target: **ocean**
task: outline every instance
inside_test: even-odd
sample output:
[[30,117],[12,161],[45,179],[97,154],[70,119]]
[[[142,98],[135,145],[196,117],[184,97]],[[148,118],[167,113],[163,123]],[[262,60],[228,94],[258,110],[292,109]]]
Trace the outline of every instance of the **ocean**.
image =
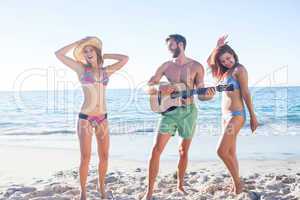
[[[35,91],[13,92],[0,92],[0,113],[2,117],[0,119],[0,136],[14,137],[29,136],[37,136],[41,137],[49,135],[75,135],[75,126],[82,100],[82,94],[80,90],[67,90],[65,91]],[[260,126],[257,131],[257,135],[267,135],[271,136],[282,135],[288,135],[292,136],[300,134],[300,87],[265,87],[263,88],[251,88],[251,92],[256,113],[259,120]],[[150,110],[148,96],[141,90],[117,89],[111,89],[107,91],[108,116],[111,135],[126,135],[130,134],[139,135],[150,135],[155,133],[157,122],[160,116]],[[196,100],[196,104],[199,110],[198,114],[197,131],[196,136],[207,135],[221,135],[221,112],[220,105],[221,95],[217,94],[215,98],[211,101],[204,102]],[[245,126],[241,131],[241,135],[250,135],[251,133],[249,126],[249,116],[247,112],[247,120]]]
[[[80,90],[68,90],[64,91],[39,91],[9,92],[1,92],[0,105],[0,157],[1,161],[0,168],[0,179],[4,181],[0,185],[6,185],[15,181],[20,182],[34,178],[46,177],[60,170],[65,170],[78,167],[80,156],[78,140],[75,130],[78,114],[82,100],[82,94]],[[238,158],[248,160],[291,160],[300,158],[300,87],[265,87],[263,88],[251,88],[255,110],[260,124],[255,135],[252,134],[249,125],[249,116],[247,112],[247,120],[238,137],[237,146]],[[149,105],[148,96],[141,90],[117,89],[109,89],[107,93],[108,116],[111,139],[110,152],[110,160],[123,166],[124,161],[142,162],[145,167],[150,154],[157,125],[160,115],[152,112]],[[217,94],[213,100],[205,102],[195,100],[198,110],[198,117],[196,133],[191,146],[189,157],[192,163],[204,161],[213,161],[218,160],[216,149],[221,133],[221,101],[221,95]],[[169,142],[162,156],[162,163],[175,163],[178,158],[178,137],[174,137]],[[93,140],[92,164],[96,165],[98,161],[95,140]]]

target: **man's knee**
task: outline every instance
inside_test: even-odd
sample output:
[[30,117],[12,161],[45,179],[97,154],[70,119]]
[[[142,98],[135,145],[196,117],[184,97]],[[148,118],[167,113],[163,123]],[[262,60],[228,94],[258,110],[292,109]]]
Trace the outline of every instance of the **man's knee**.
[[156,144],[155,144],[152,150],[152,156],[160,156],[163,151],[163,149],[162,145]]
[[179,151],[179,155],[181,159],[187,159],[188,157],[188,150],[184,149],[185,148],[180,148]]

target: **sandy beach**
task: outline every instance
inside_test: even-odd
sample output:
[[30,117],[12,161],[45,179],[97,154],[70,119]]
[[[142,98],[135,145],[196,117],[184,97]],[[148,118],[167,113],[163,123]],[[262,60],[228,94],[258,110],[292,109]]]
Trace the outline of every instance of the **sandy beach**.
[[[175,174],[176,166],[176,161],[162,161],[160,174],[157,180],[154,199],[164,199],[168,200],[175,199],[181,200],[188,199],[200,200],[211,199],[237,199],[246,200],[263,199],[267,200],[280,199],[300,199],[300,160],[292,160],[272,160],[267,161],[257,160],[243,160],[240,162],[242,178],[245,185],[245,192],[238,195],[230,194],[225,188],[230,184],[230,179],[222,163],[218,161],[202,162],[191,162],[185,178],[185,187],[188,194],[184,196],[176,191],[176,178]],[[13,184],[3,188],[0,197],[1,200],[11,199],[34,200],[60,200],[79,199],[79,193],[78,170],[75,168],[70,170],[58,171],[49,178],[45,179],[38,179],[29,184]],[[145,162],[115,160],[111,162],[110,169],[106,179],[107,189],[110,199],[123,200],[131,200],[140,199],[146,188],[146,177],[147,171]],[[100,199],[97,190],[97,169],[92,165],[89,175],[87,187],[89,199]]]
[[[177,166],[177,139],[173,137],[161,158],[160,172],[156,184],[154,199],[193,199],[197,200],[216,199],[300,199],[300,165],[299,148],[297,144],[298,137],[287,136],[273,137],[263,136],[253,137],[241,136],[239,142],[240,173],[245,185],[246,192],[237,196],[228,193],[226,189],[230,182],[230,177],[224,165],[217,157],[214,150],[218,137],[208,136],[195,137],[190,154],[190,159],[185,180],[186,188],[188,195],[184,196],[176,192],[176,180],[174,176]],[[78,142],[75,135],[59,136],[29,137],[1,137],[0,143],[1,147],[0,152],[1,163],[0,172],[0,200],[12,199],[57,200],[78,199],[79,192],[79,182],[78,171],[79,155]],[[135,136],[125,136],[112,136],[112,147],[110,153],[109,169],[106,180],[107,184],[107,190],[111,195],[111,199],[127,200],[139,199],[146,190],[147,178],[147,162],[153,139],[153,135]],[[99,199],[99,194],[96,187],[97,183],[97,154],[95,148],[93,148],[90,171],[88,179],[88,195],[90,200]],[[126,150],[121,146],[125,144],[127,145]],[[137,151],[140,147],[144,151]],[[280,144],[283,148],[278,148]],[[270,142],[265,143],[266,139]]]

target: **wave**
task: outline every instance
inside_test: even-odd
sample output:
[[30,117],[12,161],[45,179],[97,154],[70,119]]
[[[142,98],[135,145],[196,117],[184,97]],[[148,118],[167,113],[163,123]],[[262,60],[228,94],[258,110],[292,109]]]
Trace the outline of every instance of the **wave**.
[[[58,135],[60,134],[65,135],[76,134],[76,130],[55,130],[53,131],[49,131],[33,132],[15,131],[10,132],[1,134],[1,135],[12,136],[20,135],[25,136],[30,136],[49,135]],[[113,130],[109,133],[112,135],[121,135],[132,134],[151,133],[155,131],[155,129],[153,128],[144,128],[146,129],[140,128],[142,129],[137,129],[125,131],[124,130],[120,131],[115,131],[112,129]]]
[[69,130],[57,130],[53,131],[49,131],[35,132],[23,132],[19,131],[7,133],[1,134],[4,135],[31,135],[29,136],[38,135],[48,135],[63,134],[75,134],[75,133],[74,129],[73,131]]
[[144,129],[137,129],[133,132],[138,132],[136,133],[143,132],[153,132],[156,130],[153,128],[146,128]]
[[141,135],[146,134],[153,133],[155,132],[155,128],[139,128],[135,129],[123,130],[125,129],[121,130],[116,130],[112,128],[110,131],[110,134],[113,135],[128,135],[132,134]]
[[9,122],[0,122],[0,126],[13,126],[18,125],[21,123]]

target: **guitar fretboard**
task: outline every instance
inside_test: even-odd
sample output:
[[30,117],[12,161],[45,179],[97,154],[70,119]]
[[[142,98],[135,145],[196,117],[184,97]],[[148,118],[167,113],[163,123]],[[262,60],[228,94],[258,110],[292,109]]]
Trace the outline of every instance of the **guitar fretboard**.
[[199,95],[205,94],[208,89],[212,88],[216,88],[216,90],[220,92],[225,91],[232,91],[233,89],[233,85],[231,84],[229,85],[219,85],[215,87],[211,87],[201,88],[189,90],[173,92],[171,95],[171,98],[179,98],[179,97],[183,98],[187,98],[192,96],[196,94]]

